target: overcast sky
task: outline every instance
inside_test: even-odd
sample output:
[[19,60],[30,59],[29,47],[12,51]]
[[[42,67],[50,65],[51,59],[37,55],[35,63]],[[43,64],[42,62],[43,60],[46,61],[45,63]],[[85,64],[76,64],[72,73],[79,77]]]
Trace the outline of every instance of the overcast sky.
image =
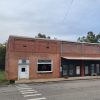
[[35,37],[37,33],[43,33],[52,37],[52,38],[55,37],[58,39],[70,40],[71,41],[76,41],[79,36],[87,35],[85,34],[89,31],[93,31],[95,33],[99,33],[100,31],[100,0],[0,0],[0,42],[4,42],[8,39],[9,35],[17,35],[22,36]]

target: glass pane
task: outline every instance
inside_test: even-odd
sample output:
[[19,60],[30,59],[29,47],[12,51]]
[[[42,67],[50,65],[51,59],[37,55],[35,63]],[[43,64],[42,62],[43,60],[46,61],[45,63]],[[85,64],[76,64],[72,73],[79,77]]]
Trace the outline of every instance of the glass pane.
[[94,64],[91,64],[91,75],[94,75],[95,71],[94,66]]
[[85,66],[85,75],[89,74],[88,67],[89,66]]
[[38,71],[51,71],[51,64],[38,64]]
[[69,67],[69,75],[73,75],[74,73],[74,68],[73,64],[70,64]]
[[67,65],[63,65],[63,70],[67,70]]
[[25,72],[25,68],[23,68],[22,67],[21,72]]
[[26,60],[24,59],[22,59],[22,63],[25,64],[26,64]]
[[19,59],[18,62],[18,64],[29,64],[29,60],[23,59]]
[[67,75],[67,65],[63,65],[63,74],[64,76]]
[[96,73],[99,74],[100,72],[100,65],[98,64],[96,64]]
[[76,66],[76,74],[79,75],[80,73],[80,66]]
[[64,76],[67,75],[67,71],[65,70],[63,70],[63,74]]

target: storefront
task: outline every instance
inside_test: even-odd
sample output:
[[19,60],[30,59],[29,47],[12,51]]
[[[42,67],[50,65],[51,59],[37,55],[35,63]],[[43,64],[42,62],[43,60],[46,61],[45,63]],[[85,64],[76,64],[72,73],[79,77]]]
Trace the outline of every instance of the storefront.
[[91,76],[93,76],[100,75],[100,44],[94,43],[86,43],[72,42],[59,40],[45,39],[38,39],[34,38],[22,37],[10,36],[7,45],[6,60],[6,64],[5,68],[6,78],[9,80],[28,79],[34,79],[51,78],[70,77]]
[[62,76],[64,77],[68,76],[68,77],[83,76],[95,76],[100,75],[100,60],[88,60],[84,59],[86,60],[82,60],[68,59],[62,58],[61,62],[62,68]]
[[88,60],[90,61],[84,61],[84,72],[85,76],[91,76],[100,75],[100,61],[94,61]]

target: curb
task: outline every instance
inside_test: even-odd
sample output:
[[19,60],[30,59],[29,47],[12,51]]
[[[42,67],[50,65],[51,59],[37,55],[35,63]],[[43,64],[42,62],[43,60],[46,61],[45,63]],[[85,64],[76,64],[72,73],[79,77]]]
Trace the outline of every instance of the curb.
[[52,83],[58,82],[67,81],[71,81],[84,80],[93,80],[98,79],[99,81],[100,77],[95,77],[93,78],[81,78],[77,79],[79,78],[75,79],[69,79],[57,80],[50,80],[46,81],[48,80],[42,81],[38,81],[40,80],[36,81],[32,80],[33,81],[29,80],[19,81],[15,81],[15,84],[25,84],[38,83],[50,83],[54,82]]

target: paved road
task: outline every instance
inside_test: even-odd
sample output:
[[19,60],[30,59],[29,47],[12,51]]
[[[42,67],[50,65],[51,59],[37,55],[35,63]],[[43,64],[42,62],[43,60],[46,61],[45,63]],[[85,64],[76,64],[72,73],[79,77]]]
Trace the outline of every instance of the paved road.
[[41,83],[35,84],[37,83],[33,84],[19,84],[11,86],[12,85],[5,87],[0,87],[0,100],[100,100],[100,80],[84,80],[78,81],[78,80],[76,81],[68,81],[56,83]]
[[44,95],[45,95],[48,100],[100,100],[100,80],[86,80],[88,81],[84,80],[80,80],[82,81],[70,81],[58,83],[46,84],[37,84],[35,85],[31,84],[30,86],[35,88],[36,90],[40,92]]
[[5,86],[1,87],[0,85],[0,100],[25,100],[25,98],[20,95],[22,94],[19,93],[14,85],[8,85],[10,86]]

